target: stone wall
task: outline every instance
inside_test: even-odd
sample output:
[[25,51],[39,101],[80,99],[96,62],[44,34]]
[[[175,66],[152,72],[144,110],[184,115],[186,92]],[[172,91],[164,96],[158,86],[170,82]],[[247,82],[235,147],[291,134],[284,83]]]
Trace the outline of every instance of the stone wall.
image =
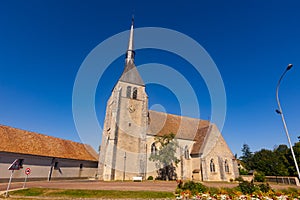
[[[205,140],[204,147],[202,150],[203,153],[201,157],[202,159],[202,165],[203,181],[230,181],[230,179],[234,180],[238,175],[238,171],[235,158],[230,150],[221,134],[215,125],[211,125],[211,129],[210,132]],[[228,167],[226,171],[225,167],[225,160]],[[214,171],[211,170],[212,164],[214,167]]]

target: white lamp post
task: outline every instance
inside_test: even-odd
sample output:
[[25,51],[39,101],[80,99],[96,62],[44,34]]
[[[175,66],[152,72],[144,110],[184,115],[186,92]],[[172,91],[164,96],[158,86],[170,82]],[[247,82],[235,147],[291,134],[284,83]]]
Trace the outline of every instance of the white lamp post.
[[278,92],[279,92],[279,88],[281,81],[285,75],[293,66],[292,64],[289,64],[281,76],[278,82],[276,89],[276,96],[278,107],[278,109],[276,109],[276,112],[281,115],[281,117],[284,127],[285,131],[288,141],[291,151],[295,164],[295,165],[297,172],[299,180],[300,180],[300,174],[299,169],[295,155],[293,149],[289,134],[288,130],[283,113],[280,103]]

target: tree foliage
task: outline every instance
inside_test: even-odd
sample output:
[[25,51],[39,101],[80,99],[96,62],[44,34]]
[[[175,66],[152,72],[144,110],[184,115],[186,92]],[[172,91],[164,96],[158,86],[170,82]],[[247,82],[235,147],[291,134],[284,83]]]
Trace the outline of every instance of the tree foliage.
[[[262,149],[258,151],[253,153],[250,151],[250,147],[245,143],[242,148],[242,155],[240,159],[243,163],[245,168],[248,170],[254,170],[259,173],[268,176],[293,176],[297,175],[294,162],[291,153],[290,149],[285,145],[280,145],[276,147],[272,150]],[[293,146],[295,154],[298,159],[298,164],[299,166],[300,150],[300,141]]]
[[247,144],[243,144],[242,151],[241,149],[242,153],[242,157],[241,155],[240,159],[243,163],[245,165],[244,167],[248,170],[252,169],[251,168],[251,160],[253,156],[252,151],[251,153],[250,148]]
[[192,195],[195,195],[199,193],[203,193],[207,191],[208,188],[202,184],[201,183],[197,183],[192,181],[187,181],[189,182],[185,182],[182,186],[178,185],[178,188],[183,190],[187,190],[191,191]]
[[271,176],[283,176],[288,175],[288,171],[284,164],[283,160],[281,160],[279,155],[276,154],[276,152],[270,150],[262,149],[254,154],[252,159],[251,168],[257,170],[255,171],[263,172],[268,175]]
[[254,192],[258,189],[254,184],[253,182],[243,181],[239,183],[238,187],[243,194],[252,194]]
[[[288,169],[291,176],[298,176],[297,173],[295,166],[294,160],[293,159],[292,154],[290,149],[288,149],[286,157],[287,161],[288,164],[289,162],[289,167]],[[300,165],[300,159],[299,161],[300,155],[300,142],[297,142],[293,147],[294,153],[297,160],[297,163],[299,167]]]
[[150,161],[156,162],[156,167],[159,169],[158,174],[158,178],[161,179],[167,180],[176,178],[175,169],[174,164],[177,168],[177,165],[180,161],[180,159],[176,157],[176,152],[178,147],[178,143],[175,138],[175,134],[172,133],[161,136],[157,136],[154,138],[155,142],[155,144],[158,149],[155,153],[151,153],[150,157],[149,158]]

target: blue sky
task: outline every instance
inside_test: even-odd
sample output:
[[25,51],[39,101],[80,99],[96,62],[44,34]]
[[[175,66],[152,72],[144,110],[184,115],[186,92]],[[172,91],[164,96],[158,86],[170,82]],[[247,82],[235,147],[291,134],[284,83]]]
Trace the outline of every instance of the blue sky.
[[[280,90],[280,98],[292,141],[296,142],[300,132],[299,122],[300,98],[300,55],[300,3],[296,1],[273,1],[269,0],[233,1],[160,1],[156,0],[146,1],[90,1],[71,0],[67,1],[15,1],[1,1],[0,16],[0,124],[11,126],[71,140],[80,141],[74,124],[72,112],[72,99],[73,85],[78,71],[85,58],[99,43],[116,34],[129,29],[133,11],[135,16],[135,27],[162,27],[178,31],[191,37],[204,47],[216,64],[224,82],[227,99],[227,110],[225,123],[222,133],[233,153],[239,154],[243,144],[247,143],[253,152],[263,148],[272,149],[275,145],[288,144],[280,117],[275,112],[276,107],[275,90],[279,77],[289,63],[295,65],[283,80]],[[185,76],[197,93],[202,119],[210,119],[211,105],[209,93],[203,80],[186,61],[171,53],[158,50],[148,49],[136,51],[136,65],[155,62],[171,66]],[[114,85],[122,72],[124,65],[124,54],[110,65],[99,83],[95,99],[98,121],[102,124],[107,100]],[[168,113],[180,114],[178,102],[175,95],[168,88],[152,84],[147,87],[150,105],[161,104]],[[94,144],[100,143],[99,135]]]

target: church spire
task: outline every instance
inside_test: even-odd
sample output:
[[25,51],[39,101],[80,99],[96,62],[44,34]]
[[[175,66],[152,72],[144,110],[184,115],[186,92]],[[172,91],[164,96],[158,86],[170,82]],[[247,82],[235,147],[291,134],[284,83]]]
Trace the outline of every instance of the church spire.
[[144,86],[144,83],[134,63],[134,58],[135,54],[133,44],[133,39],[134,23],[134,19],[132,16],[132,22],[130,31],[130,35],[129,40],[128,47],[126,55],[125,63],[125,67],[123,72],[119,80],[125,82],[134,84]]
[[126,55],[126,64],[130,63],[128,62],[133,63],[134,61],[134,55],[135,55],[133,43],[133,37],[134,21],[134,16],[132,16],[132,22],[130,31],[130,35],[129,40],[128,47]]

